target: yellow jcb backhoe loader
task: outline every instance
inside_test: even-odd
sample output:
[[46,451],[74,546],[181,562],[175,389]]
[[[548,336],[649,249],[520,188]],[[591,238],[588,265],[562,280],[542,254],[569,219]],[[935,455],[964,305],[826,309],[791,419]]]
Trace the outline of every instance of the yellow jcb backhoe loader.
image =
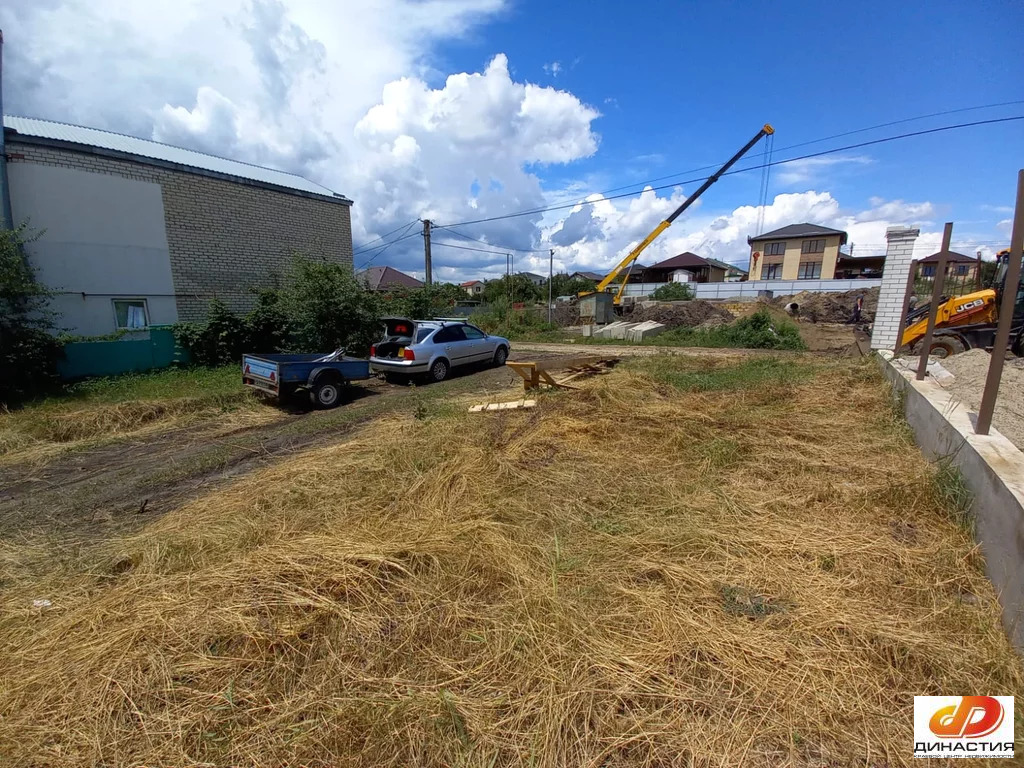
[[[997,267],[993,287],[954,297],[942,297],[938,310],[929,355],[942,358],[975,348],[991,350],[996,334],[998,316],[1009,260],[1009,248],[997,254]],[[908,313],[901,344],[915,354],[920,354],[929,316],[930,301],[911,308]],[[1017,356],[1024,356],[1024,280],[1017,288],[1011,336],[1011,349]]]

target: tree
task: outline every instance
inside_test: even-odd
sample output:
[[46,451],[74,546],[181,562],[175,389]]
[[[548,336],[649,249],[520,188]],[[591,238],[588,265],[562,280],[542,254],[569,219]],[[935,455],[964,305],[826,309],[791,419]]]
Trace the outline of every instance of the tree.
[[57,382],[56,364],[61,354],[61,344],[52,333],[57,316],[48,306],[52,292],[40,283],[24,255],[26,225],[22,224],[13,230],[0,229],[0,404],[10,404],[31,396]]
[[414,289],[396,289],[384,295],[385,311],[389,314],[404,316],[416,319],[430,318],[436,315],[443,315],[458,302],[466,300],[468,297],[464,289],[454,284],[441,283]]
[[687,283],[671,282],[660,285],[651,295],[651,298],[660,301],[693,300],[695,294],[694,289]]
[[597,284],[593,281],[577,277],[571,277],[565,273],[554,274],[551,280],[552,286],[552,297],[571,295],[576,295],[582,292],[590,292],[594,291]]
[[380,320],[382,304],[378,297],[358,282],[347,268],[341,265],[322,261],[314,261],[299,255],[294,260],[288,285],[283,294],[283,307],[290,321],[292,345],[297,351],[315,352],[332,350],[343,346],[353,354],[367,354],[370,346],[380,335]]
[[[523,275],[517,274],[510,278],[506,275],[499,279],[488,281],[485,286],[482,297],[484,302],[489,304],[504,298],[510,298],[515,303],[533,303],[541,300],[542,296],[541,288],[536,285]],[[546,299],[546,289],[542,294]]]

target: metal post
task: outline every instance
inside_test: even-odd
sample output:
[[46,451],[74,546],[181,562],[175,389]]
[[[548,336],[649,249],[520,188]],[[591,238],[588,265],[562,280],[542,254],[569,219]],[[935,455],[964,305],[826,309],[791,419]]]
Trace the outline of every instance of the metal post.
[[982,253],[979,249],[976,254],[975,290],[981,291],[983,287],[982,280]]
[[913,259],[910,264],[910,271],[908,276],[907,285],[905,293],[902,312],[897,329],[896,343],[894,349],[894,355],[898,355],[903,345],[902,340],[904,333],[906,329],[907,317],[909,313],[910,302],[913,295],[918,265],[918,260]]
[[1000,384],[1013,317],[1021,272],[1022,252],[1024,248],[1024,169],[1018,172],[1018,182],[1015,214],[1011,237],[1009,260],[1002,290],[1002,297],[998,325],[985,385],[979,410],[976,428],[976,434],[988,435]]
[[921,347],[920,358],[916,375],[917,381],[925,378],[934,328],[937,317],[938,308],[942,294],[953,226],[952,222],[947,222],[944,229],[943,238],[934,280],[928,320],[926,331]]
[[0,30],[0,226],[6,229],[13,229],[14,227],[9,188],[2,120],[3,113],[2,84],[2,64],[3,34]]
[[432,268],[431,245],[431,222],[428,220],[423,220],[424,255],[425,257],[425,284],[429,287],[432,283]]
[[552,324],[552,292],[553,270],[553,259],[554,249],[549,249],[549,272],[548,295],[548,324]]

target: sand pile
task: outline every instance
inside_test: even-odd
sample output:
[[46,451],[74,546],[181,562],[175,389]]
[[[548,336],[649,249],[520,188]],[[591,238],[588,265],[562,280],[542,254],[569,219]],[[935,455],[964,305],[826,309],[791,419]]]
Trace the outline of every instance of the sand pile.
[[[1024,359],[1010,357],[1005,363],[993,418],[993,426],[1024,451]],[[941,360],[941,366],[954,375],[955,379],[938,382],[975,412],[979,407],[991,358],[989,353],[981,349],[975,349]]]
[[860,289],[841,293],[824,293],[804,291],[794,295],[774,297],[769,303],[774,307],[783,308],[791,302],[798,304],[800,317],[816,322],[844,323],[850,320],[857,297],[864,295],[864,305],[861,318],[865,322],[873,322],[878,300],[879,290],[878,287],[864,290]]
[[714,318],[721,318],[726,325],[734,319],[731,313],[716,304],[700,300],[661,303],[646,307],[636,307],[628,317],[629,322],[639,322],[652,321],[661,323],[669,328],[688,327],[695,327],[701,325]]

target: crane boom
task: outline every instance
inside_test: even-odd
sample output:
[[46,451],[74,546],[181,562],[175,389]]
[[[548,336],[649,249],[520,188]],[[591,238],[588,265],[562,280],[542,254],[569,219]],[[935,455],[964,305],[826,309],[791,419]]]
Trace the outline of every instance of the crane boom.
[[[742,157],[762,138],[775,132],[771,124],[765,124],[759,132],[731,158],[713,174],[707,178],[703,184],[645,238],[615,267],[604,278],[596,287],[596,292],[603,292],[621,273],[625,269],[630,266],[649,245],[666,229],[712,185]],[[614,300],[617,305],[620,301],[628,278],[627,274]]]

